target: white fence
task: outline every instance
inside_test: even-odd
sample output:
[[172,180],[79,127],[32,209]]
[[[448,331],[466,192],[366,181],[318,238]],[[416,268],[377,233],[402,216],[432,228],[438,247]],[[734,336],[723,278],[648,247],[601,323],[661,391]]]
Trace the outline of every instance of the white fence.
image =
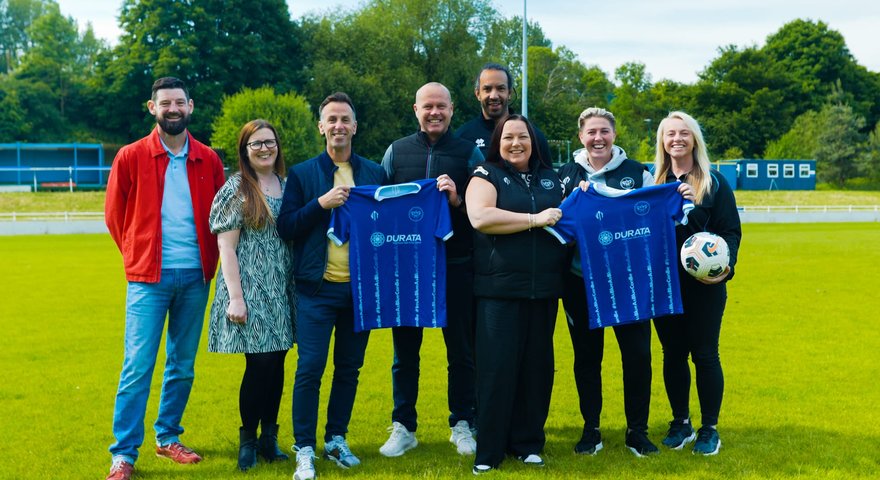
[[848,222],[880,222],[880,205],[827,205],[813,206],[789,205],[787,206],[747,206],[739,207],[741,220],[745,223],[825,223]]
[[[826,205],[812,206],[793,205],[789,206],[739,206],[741,220],[745,223],[824,223],[847,222],[880,222],[880,205]],[[103,212],[6,212],[0,214],[0,235],[66,234],[75,233],[107,233]]]

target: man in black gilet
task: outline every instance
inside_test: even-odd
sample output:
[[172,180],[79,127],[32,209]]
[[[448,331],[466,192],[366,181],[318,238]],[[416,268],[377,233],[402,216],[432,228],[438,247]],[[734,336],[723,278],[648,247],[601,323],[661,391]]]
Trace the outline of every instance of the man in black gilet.
[[[421,87],[416,94],[414,109],[420,128],[415,134],[396,140],[388,147],[382,162],[391,184],[436,177],[439,190],[447,192],[454,234],[446,244],[447,268],[447,326],[443,330],[448,362],[448,401],[450,413],[451,440],[460,454],[473,454],[476,447],[472,432],[475,404],[475,379],[473,355],[473,278],[471,253],[473,233],[465,211],[464,190],[471,168],[484,159],[473,143],[455,137],[449,130],[453,109],[450,92],[441,84],[433,82]],[[419,354],[423,333],[420,327],[395,327],[392,332],[395,352],[392,373],[394,406],[390,436],[379,452],[388,457],[400,456],[416,446],[418,381],[419,377]]]

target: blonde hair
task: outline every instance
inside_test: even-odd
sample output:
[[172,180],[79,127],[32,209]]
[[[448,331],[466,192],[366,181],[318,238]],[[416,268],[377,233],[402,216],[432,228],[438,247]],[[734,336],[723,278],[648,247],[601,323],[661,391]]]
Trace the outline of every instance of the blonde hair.
[[700,204],[705,196],[710,192],[712,181],[710,170],[711,164],[701,128],[696,120],[685,112],[672,111],[659,124],[656,136],[656,147],[654,165],[654,176],[656,184],[666,183],[667,176],[671,169],[671,158],[665,150],[663,141],[668,121],[672,119],[678,119],[683,121],[692,134],[694,142],[693,154],[694,162],[694,167],[686,176],[685,181],[695,189],[695,204]]
[[597,107],[591,107],[582,111],[578,118],[578,132],[582,129],[584,124],[589,118],[598,117],[608,120],[613,130],[616,130],[616,123],[614,115],[609,111],[603,108]]

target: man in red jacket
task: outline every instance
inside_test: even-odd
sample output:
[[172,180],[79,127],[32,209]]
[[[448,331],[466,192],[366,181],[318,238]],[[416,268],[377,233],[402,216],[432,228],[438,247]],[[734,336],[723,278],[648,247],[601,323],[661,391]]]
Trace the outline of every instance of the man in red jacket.
[[155,81],[147,107],[158,123],[150,135],[122,148],[115,158],[108,181],[105,205],[105,220],[111,235],[122,253],[127,283],[124,358],[115,404],[113,431],[116,441],[110,448],[113,461],[107,480],[129,480],[144,437],[145,412],[153,372],[167,317],[166,358],[158,416],[155,423],[157,455],[182,464],[199,462],[202,457],[180,443],[179,436],[184,431],[180,423],[191,389],[194,376],[194,362],[203,323],[210,282],[214,275],[218,258],[216,238],[209,231],[208,216],[213,198],[224,182],[223,166],[215,152],[192,137],[186,130],[194,107],[184,83],[177,78],[165,77]]

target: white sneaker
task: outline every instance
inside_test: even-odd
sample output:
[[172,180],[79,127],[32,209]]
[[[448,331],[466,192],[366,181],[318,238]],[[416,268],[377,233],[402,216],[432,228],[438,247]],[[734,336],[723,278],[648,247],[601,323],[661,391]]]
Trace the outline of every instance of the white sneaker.
[[455,426],[451,427],[451,433],[450,442],[456,446],[459,454],[464,455],[470,455],[475,454],[476,448],[476,442],[473,436],[470,426],[466,420],[459,420]]
[[539,455],[535,454],[530,454],[526,456],[517,457],[526,465],[539,467],[543,467],[545,465],[543,459]]
[[418,442],[415,437],[414,433],[408,431],[405,426],[398,422],[393,422],[392,426],[387,429],[391,433],[389,438],[379,450],[382,455],[388,457],[397,457],[402,455],[407,451],[417,446]]
[[297,450],[296,455],[296,460],[297,464],[295,472],[293,476],[293,480],[312,480],[316,478],[316,473],[314,465],[315,453],[313,447],[304,447]]

